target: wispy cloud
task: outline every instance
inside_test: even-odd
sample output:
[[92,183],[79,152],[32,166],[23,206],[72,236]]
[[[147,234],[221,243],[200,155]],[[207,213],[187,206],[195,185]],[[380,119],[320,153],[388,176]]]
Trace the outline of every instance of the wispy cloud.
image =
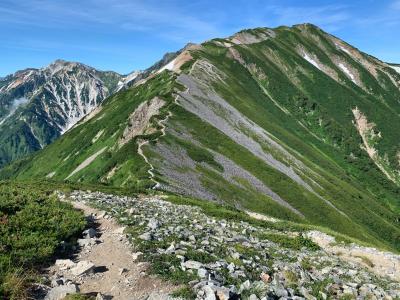
[[[378,39],[384,35],[394,35],[400,27],[400,0],[389,0],[385,1],[371,0],[363,1],[329,0],[324,1],[312,0],[301,1],[291,0],[197,0],[190,1],[178,0],[0,0],[0,33],[2,37],[0,54],[10,57],[8,65],[12,65],[11,61],[22,61],[16,57],[22,57],[24,61],[34,60],[31,56],[41,57],[43,62],[48,57],[66,57],[87,62],[89,64],[97,63],[103,65],[113,60],[119,60],[122,67],[126,68],[126,61],[134,61],[141,66],[146,66],[155,61],[166,51],[176,50],[187,42],[201,42],[210,38],[227,36],[242,29],[262,26],[269,27],[302,23],[313,23],[328,31],[345,38],[352,37],[356,34],[364,39]],[[6,61],[0,67],[5,70]]]
[[395,0],[397,1],[393,1],[390,6],[391,8],[396,10],[400,10],[400,0]]
[[334,28],[336,29],[344,25],[344,21],[350,20],[351,16],[347,10],[347,6],[341,5],[320,5],[316,6],[272,6],[271,10],[277,17],[277,22],[283,24],[289,24],[302,23],[306,22],[315,24],[326,27]]
[[178,5],[172,1],[166,3],[161,1],[115,0],[63,1],[39,0],[27,0],[21,3],[17,3],[6,0],[0,3],[0,12],[2,16],[0,23],[27,25],[40,27],[59,28],[74,28],[78,27],[84,29],[83,25],[92,30],[103,30],[109,26],[125,31],[130,31],[151,32],[167,38],[176,39],[180,37],[184,39],[192,37],[199,41],[206,36],[215,35],[219,34],[218,26],[210,20],[202,20],[185,11]]
[[362,17],[357,18],[354,22],[355,24],[364,28],[368,28],[372,30],[376,29],[381,31],[387,28],[391,28],[396,27],[400,25],[400,16],[399,12],[400,8],[400,0],[395,0],[387,5],[382,7],[378,9],[372,14],[367,17],[361,18]]

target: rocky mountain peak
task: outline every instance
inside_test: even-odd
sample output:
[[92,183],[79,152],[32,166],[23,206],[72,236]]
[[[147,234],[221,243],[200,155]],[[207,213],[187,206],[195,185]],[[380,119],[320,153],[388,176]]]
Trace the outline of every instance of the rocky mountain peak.
[[41,69],[44,73],[49,73],[51,77],[52,76],[57,73],[61,71],[66,72],[71,72],[75,70],[86,71],[91,72],[95,72],[96,70],[88,66],[78,62],[73,62],[67,61],[60,59],[58,59],[50,64],[46,67]]
[[[99,106],[104,99],[116,90],[118,81],[123,80],[124,77],[114,72],[102,72],[79,62],[71,62],[59,59],[40,69],[25,69],[8,76],[0,82],[0,165],[22,155],[42,148],[72,127],[80,120]],[[22,107],[21,103],[28,104]]]

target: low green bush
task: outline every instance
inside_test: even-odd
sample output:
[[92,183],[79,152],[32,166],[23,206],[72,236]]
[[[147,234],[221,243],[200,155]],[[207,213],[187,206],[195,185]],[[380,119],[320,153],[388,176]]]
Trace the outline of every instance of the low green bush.
[[179,259],[173,255],[163,254],[158,256],[154,256],[150,258],[151,267],[150,268],[150,274],[157,274],[162,278],[167,280],[175,284],[184,284],[189,282],[197,278],[197,275],[188,273],[184,271],[180,268],[180,259]]
[[83,214],[73,208],[70,204],[61,202],[44,188],[37,188],[31,185],[3,182],[0,186],[0,299],[22,299],[25,295],[26,290],[35,268],[48,262],[55,253],[61,241],[67,241],[85,228],[85,220]]
[[176,298],[183,299],[191,300],[196,298],[196,295],[192,289],[188,287],[183,287],[173,292],[171,295],[172,296]]
[[310,239],[305,237],[301,235],[295,237],[291,237],[286,235],[280,234],[265,233],[260,236],[262,239],[266,239],[278,244],[279,245],[283,247],[296,250],[300,250],[303,248],[314,251],[320,250],[320,247]]

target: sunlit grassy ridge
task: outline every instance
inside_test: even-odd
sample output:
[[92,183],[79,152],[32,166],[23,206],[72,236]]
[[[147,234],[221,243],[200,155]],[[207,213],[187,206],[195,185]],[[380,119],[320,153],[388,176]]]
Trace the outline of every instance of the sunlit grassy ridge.
[[[138,153],[138,139],[148,140],[149,144],[142,148],[153,168],[154,179],[164,187],[178,194],[185,194],[182,177],[193,176],[207,197],[203,197],[228,206],[262,213],[284,220],[311,226],[322,226],[371,244],[391,249],[400,249],[400,228],[398,223],[400,208],[400,189],[384,175],[362,147],[362,139],[354,124],[353,108],[357,107],[383,136],[375,145],[379,154],[387,158],[387,167],[396,172],[397,165],[396,156],[399,150],[400,132],[392,129],[400,124],[399,88],[394,83],[400,78],[394,70],[387,70],[367,55],[357,52],[363,59],[378,68],[375,76],[355,57],[337,48],[331,37],[312,25],[289,28],[283,27],[273,30],[277,36],[250,44],[232,44],[230,39],[219,39],[203,43],[199,49],[189,51],[193,59],[182,65],[182,72],[203,85],[207,95],[216,94],[225,103],[240,113],[241,122],[248,121],[265,131],[292,156],[304,165],[300,178],[312,187],[312,191],[268,164],[252,152],[249,145],[245,145],[205,119],[197,112],[182,104],[177,96],[184,97],[191,93],[176,74],[166,71],[152,77],[146,82],[114,95],[104,102],[99,113],[89,120],[78,125],[58,140],[35,155],[4,168],[0,173],[0,177],[22,179],[51,177],[54,181],[65,181],[127,188],[131,191],[143,191],[155,185],[149,174],[150,166]],[[135,137],[120,148],[118,143],[127,125],[129,117],[142,103],[158,96],[166,103],[150,121],[151,133]],[[239,123],[232,127],[261,145],[262,151],[290,166],[283,152],[265,143],[256,131],[246,128]],[[277,194],[295,210],[290,210],[257,189],[251,181],[241,176],[245,172]],[[308,62],[299,54],[300,48],[318,59],[319,63],[338,75],[329,75]],[[358,74],[360,82],[356,85],[338,66],[338,59]],[[233,179],[227,175],[229,168],[218,160],[217,155],[221,156],[241,171]],[[76,174],[70,175],[79,165],[101,149],[106,149],[92,162]],[[205,62],[217,76],[209,75],[201,82],[203,72],[198,62]],[[211,110],[223,119],[229,120],[228,112],[214,105]],[[165,120],[166,134],[162,135],[160,121]],[[244,31],[255,36],[265,29]],[[174,166],[174,158],[183,163]],[[220,43],[231,43],[230,47]]]

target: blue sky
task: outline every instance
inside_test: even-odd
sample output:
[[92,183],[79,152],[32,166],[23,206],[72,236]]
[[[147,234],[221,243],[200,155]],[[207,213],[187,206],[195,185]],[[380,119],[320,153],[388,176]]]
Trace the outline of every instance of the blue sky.
[[200,42],[211,38],[228,36],[241,29],[255,27],[275,27],[281,25],[290,25],[307,22],[315,24],[364,51],[386,61],[400,62],[400,0],[328,1],[305,0],[301,1],[279,0],[204,0],[198,1],[168,0],[148,1],[126,0],[0,0],[0,77],[26,67],[42,67],[59,58],[82,62],[103,70],[114,70],[121,73],[127,73],[137,69],[144,69],[160,58],[165,52],[178,50],[188,42]]

